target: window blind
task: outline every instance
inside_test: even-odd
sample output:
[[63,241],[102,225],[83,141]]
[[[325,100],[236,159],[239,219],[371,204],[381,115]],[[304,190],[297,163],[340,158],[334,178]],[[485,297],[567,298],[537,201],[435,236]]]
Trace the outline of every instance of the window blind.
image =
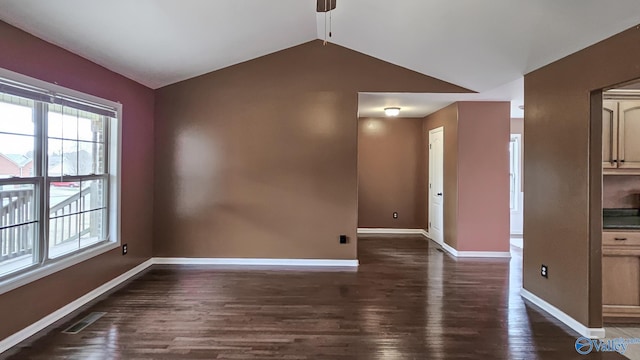
[[109,117],[117,117],[116,109],[105,105],[91,102],[85,100],[72,97],[64,94],[51,92],[46,90],[14,82],[6,79],[0,78],[0,93],[4,93],[33,100],[51,104],[56,104]]

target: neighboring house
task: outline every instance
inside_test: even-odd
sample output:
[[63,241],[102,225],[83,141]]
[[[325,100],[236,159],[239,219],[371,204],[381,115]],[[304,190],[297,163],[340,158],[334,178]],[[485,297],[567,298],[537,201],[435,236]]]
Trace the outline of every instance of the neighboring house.
[[10,177],[14,176],[18,177],[27,176],[33,176],[33,159],[30,158],[24,155],[16,154],[6,154],[0,153],[0,178],[5,177]]

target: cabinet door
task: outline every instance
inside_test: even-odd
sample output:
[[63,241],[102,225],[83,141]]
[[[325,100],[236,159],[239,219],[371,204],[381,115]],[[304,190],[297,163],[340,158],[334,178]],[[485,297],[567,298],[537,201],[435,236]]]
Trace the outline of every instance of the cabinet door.
[[618,116],[618,101],[605,100],[603,103],[603,112],[602,116],[603,122],[603,128],[602,132],[603,138],[603,150],[602,154],[603,168],[617,168],[617,146],[618,138],[617,134]]
[[620,168],[640,168],[640,101],[620,101],[618,110],[619,112],[619,131],[618,162]]
[[618,306],[634,306],[636,313],[640,312],[640,257],[637,255],[604,255],[602,259],[603,305]]

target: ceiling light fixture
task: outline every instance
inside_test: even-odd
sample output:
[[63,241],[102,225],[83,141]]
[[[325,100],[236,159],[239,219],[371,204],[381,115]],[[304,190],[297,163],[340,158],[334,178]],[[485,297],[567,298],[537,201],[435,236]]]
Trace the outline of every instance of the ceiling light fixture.
[[385,115],[389,117],[395,117],[399,115],[401,108],[399,107],[388,107],[384,108]]

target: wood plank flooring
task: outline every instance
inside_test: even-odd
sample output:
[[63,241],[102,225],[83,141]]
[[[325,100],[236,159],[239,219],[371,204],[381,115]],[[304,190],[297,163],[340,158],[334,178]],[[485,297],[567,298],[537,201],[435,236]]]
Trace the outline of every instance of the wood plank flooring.
[[532,305],[525,303],[519,295],[521,284],[521,259],[517,253],[513,259],[455,259],[438,249],[436,245],[421,238],[388,237],[359,239],[359,256],[361,265],[357,271],[342,271],[322,269],[282,269],[199,266],[156,266],[115,293],[79,314],[75,321],[94,311],[108,313],[77,335],[60,333],[72,322],[61,325],[35,341],[23,344],[7,358],[17,359],[332,359],[625,359],[617,353],[595,353],[585,356],[575,352],[576,334]]

